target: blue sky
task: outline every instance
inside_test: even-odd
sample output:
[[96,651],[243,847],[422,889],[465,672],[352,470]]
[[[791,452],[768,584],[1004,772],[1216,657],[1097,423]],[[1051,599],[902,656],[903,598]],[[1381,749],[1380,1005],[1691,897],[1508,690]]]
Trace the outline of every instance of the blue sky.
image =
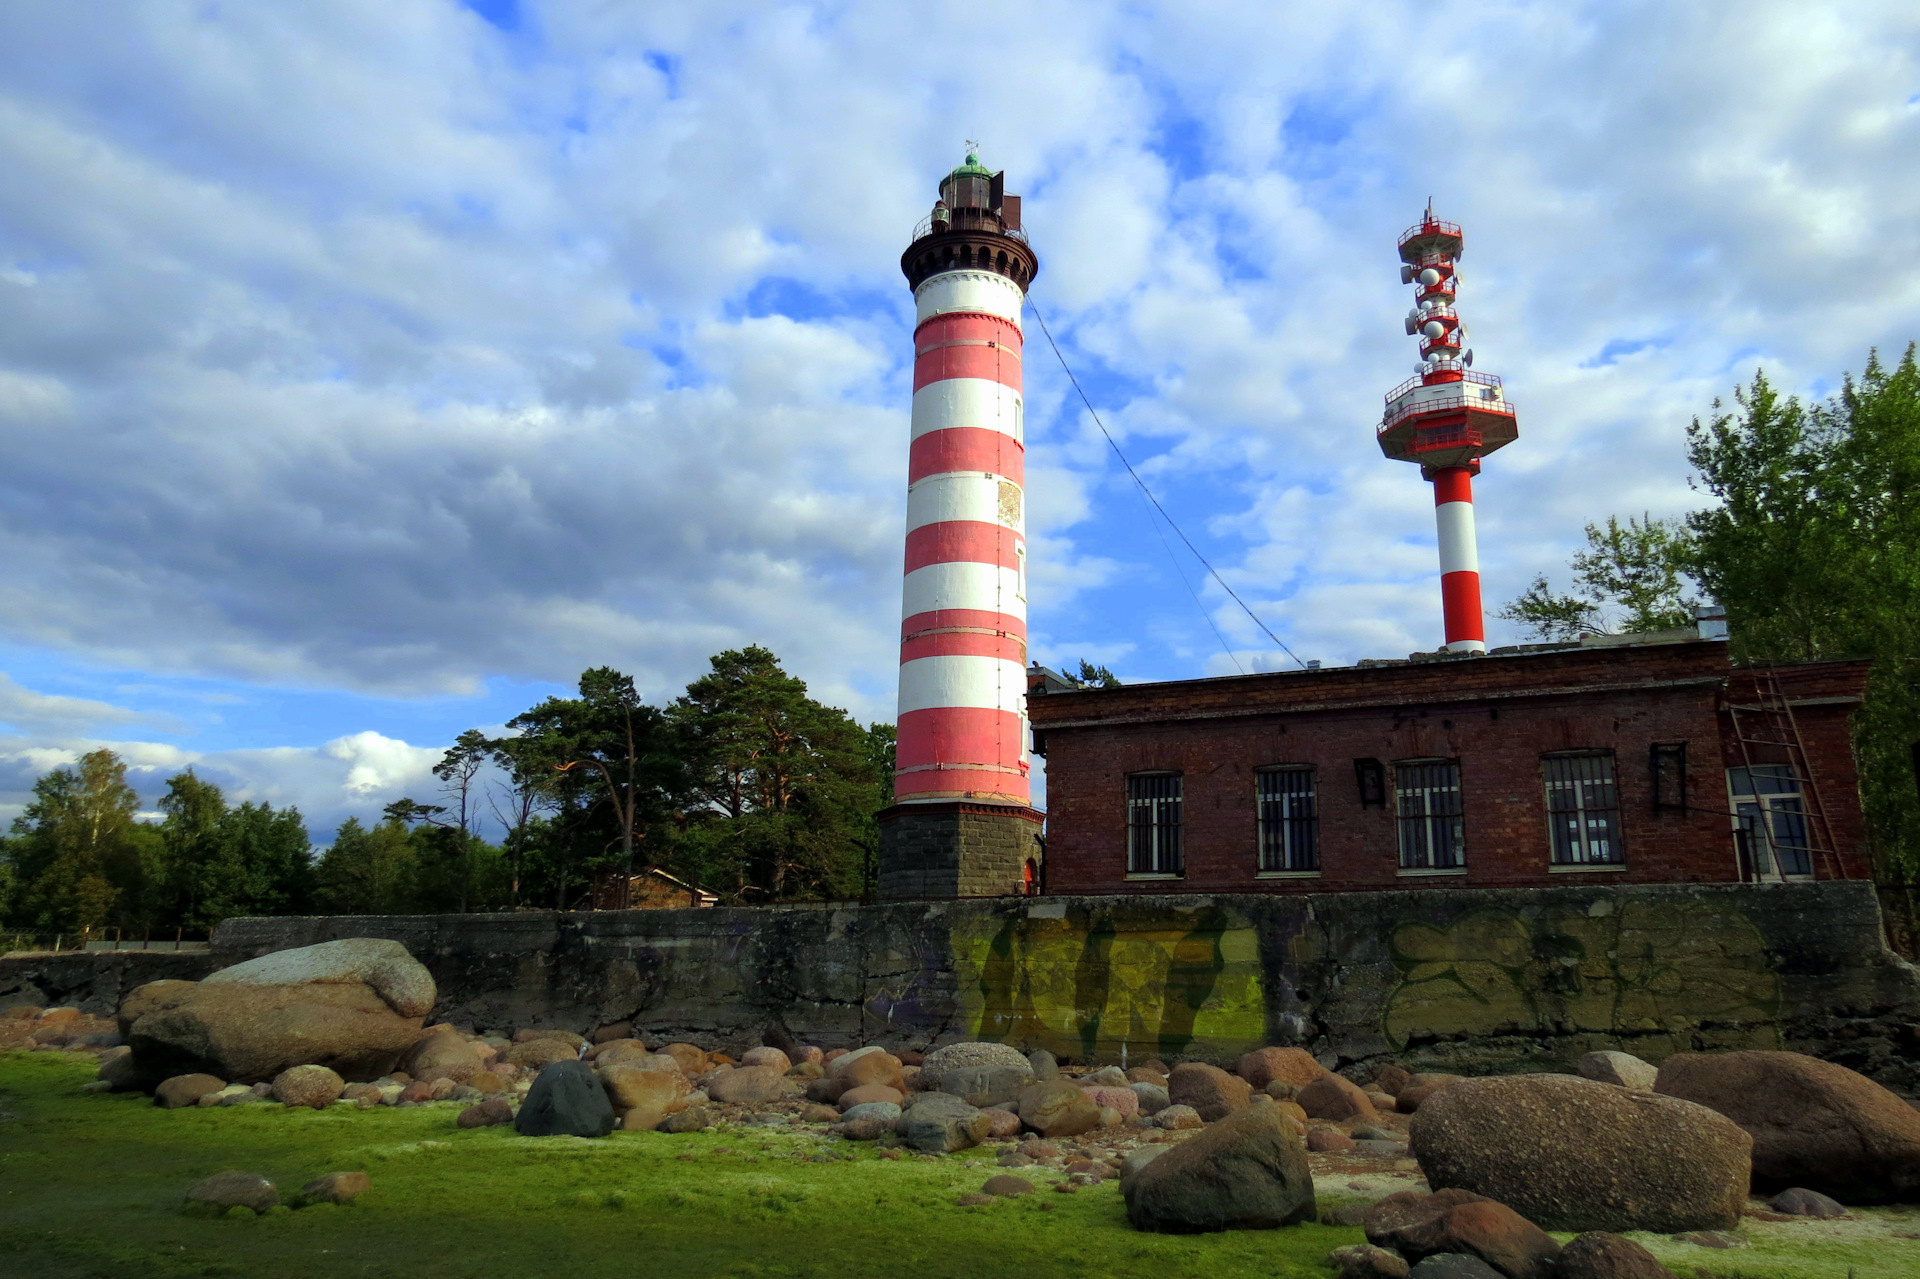
[[[1920,334],[1920,15],[1897,3],[1244,5],[979,4],[954,13],[879,3],[606,5],[535,0],[343,0],[321,7],[157,2],[115,12],[29,0],[0,10],[0,819],[17,810],[35,774],[100,744],[122,751],[147,795],[188,764],[244,797],[299,804],[322,839],[342,817],[432,789],[428,768],[458,730],[496,726],[594,664],[628,669],[652,697],[670,698],[721,648],[764,642],[826,698],[872,720],[892,711],[912,316],[897,257],[969,137],[1018,193],[1043,266],[1032,296],[1119,443],[1202,551],[1296,653],[1334,663],[1434,646],[1440,626],[1430,496],[1414,469],[1383,460],[1370,438],[1382,394],[1411,371],[1393,241],[1427,201],[1468,228],[1461,300],[1482,368],[1505,375],[1523,435],[1489,462],[1476,493],[1490,603],[1561,567],[1590,519],[1688,510],[1684,427],[1756,368],[1808,395]],[[1027,371],[1034,656],[1057,665],[1087,656],[1136,681],[1274,668],[1288,661],[1183,551],[1170,559],[1141,500],[1080,407],[1029,314]]]

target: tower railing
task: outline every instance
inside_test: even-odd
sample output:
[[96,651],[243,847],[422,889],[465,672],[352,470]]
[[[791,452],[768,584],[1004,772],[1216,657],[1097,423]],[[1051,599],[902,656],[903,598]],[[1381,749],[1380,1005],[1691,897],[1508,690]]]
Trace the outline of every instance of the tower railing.
[[[1025,244],[1030,244],[1023,228],[1006,228],[997,217],[990,222],[983,220],[970,224],[960,223],[950,220],[946,229],[955,232],[987,232],[1004,235]],[[933,220],[930,214],[917,224],[908,243],[913,243],[933,233]]]
[[[1457,372],[1462,374],[1461,383],[1499,388],[1503,385],[1500,376],[1467,370],[1458,360],[1438,363],[1439,371]],[[1416,375],[1396,387],[1385,396],[1385,401],[1389,403],[1412,390],[1424,384],[1422,376]]]
[[1464,394],[1423,400],[1388,412],[1377,432],[1382,434],[1407,418],[1439,412],[1469,410],[1511,417],[1516,416],[1516,410],[1512,402],[1502,399],[1488,399]]

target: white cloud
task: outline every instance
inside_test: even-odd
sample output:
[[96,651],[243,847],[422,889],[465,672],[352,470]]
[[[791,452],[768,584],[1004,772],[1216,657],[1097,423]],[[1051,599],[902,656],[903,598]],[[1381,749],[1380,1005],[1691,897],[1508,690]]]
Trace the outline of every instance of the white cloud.
[[[1521,411],[1521,442],[1488,460],[1479,511],[1490,605],[1562,562],[1586,520],[1685,509],[1684,423],[1760,363],[1800,390],[1910,338],[1920,299],[1920,116],[1912,110],[1920,18],[1908,5],[1387,4],[1356,8],[1194,3],[1166,13],[1072,3],[929,11],[894,5],[525,5],[527,37],[504,37],[448,0],[348,0],[328,6],[136,6],[110,41],[73,5],[15,4],[0,25],[0,504],[0,640],[135,671],[414,697],[469,694],[490,678],[567,681],[585,665],[615,664],[664,697],[725,646],[767,642],[824,697],[876,718],[891,708],[907,418],[907,298],[894,259],[963,136],[979,136],[1019,190],[1043,265],[1035,294],[1121,443],[1253,608],[1300,653],[1333,661],[1433,646],[1439,614],[1426,491],[1371,442],[1381,394],[1409,368],[1391,242],[1429,194],[1469,228],[1463,303],[1484,367],[1505,374]],[[1116,654],[1154,677],[1229,667],[1032,325],[1028,364],[1035,650]],[[251,793],[367,805],[417,780],[430,749],[372,733],[320,744],[192,756]],[[14,765],[154,724],[110,703],[3,686],[0,714],[21,736]],[[1200,595],[1240,661],[1265,661],[1273,645],[1213,586]]]

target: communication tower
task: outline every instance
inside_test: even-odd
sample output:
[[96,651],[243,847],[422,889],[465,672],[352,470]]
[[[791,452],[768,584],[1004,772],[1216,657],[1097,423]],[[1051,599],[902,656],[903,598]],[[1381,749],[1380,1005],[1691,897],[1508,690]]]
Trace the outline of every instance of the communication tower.
[[1472,496],[1472,477],[1479,473],[1482,456],[1517,439],[1517,418],[1497,376],[1472,370],[1473,356],[1456,305],[1463,238],[1461,226],[1434,218],[1430,204],[1421,222],[1400,235],[1401,282],[1415,286],[1414,308],[1405,319],[1406,333],[1419,338],[1420,361],[1414,377],[1389,392],[1377,439],[1386,457],[1420,464],[1423,476],[1434,485],[1446,649],[1451,652],[1486,652]]

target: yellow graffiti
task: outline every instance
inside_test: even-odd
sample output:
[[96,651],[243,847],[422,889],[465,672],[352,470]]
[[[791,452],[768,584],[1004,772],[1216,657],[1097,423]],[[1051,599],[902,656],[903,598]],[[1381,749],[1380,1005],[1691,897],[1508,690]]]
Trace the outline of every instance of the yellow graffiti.
[[971,1036],[1083,1058],[1119,1059],[1124,1048],[1135,1059],[1177,1055],[1197,1038],[1213,1048],[1243,1052],[1265,1041],[1265,1003],[1256,931],[1244,920],[1210,909],[1194,912],[1187,927],[1163,915],[1151,924],[1115,920],[1104,911],[1051,919],[982,920],[953,936],[963,1017]]
[[1719,1037],[1750,1047],[1777,1046],[1780,987],[1757,928],[1740,912],[1717,906],[1628,903],[1618,913],[1558,915],[1530,921],[1508,911],[1472,912],[1446,929],[1405,922],[1393,932],[1390,947],[1403,979],[1389,998],[1383,1020],[1386,1037],[1398,1048],[1412,1041],[1548,1031],[1558,1034],[1638,1037],[1639,1050],[1658,1055]]

